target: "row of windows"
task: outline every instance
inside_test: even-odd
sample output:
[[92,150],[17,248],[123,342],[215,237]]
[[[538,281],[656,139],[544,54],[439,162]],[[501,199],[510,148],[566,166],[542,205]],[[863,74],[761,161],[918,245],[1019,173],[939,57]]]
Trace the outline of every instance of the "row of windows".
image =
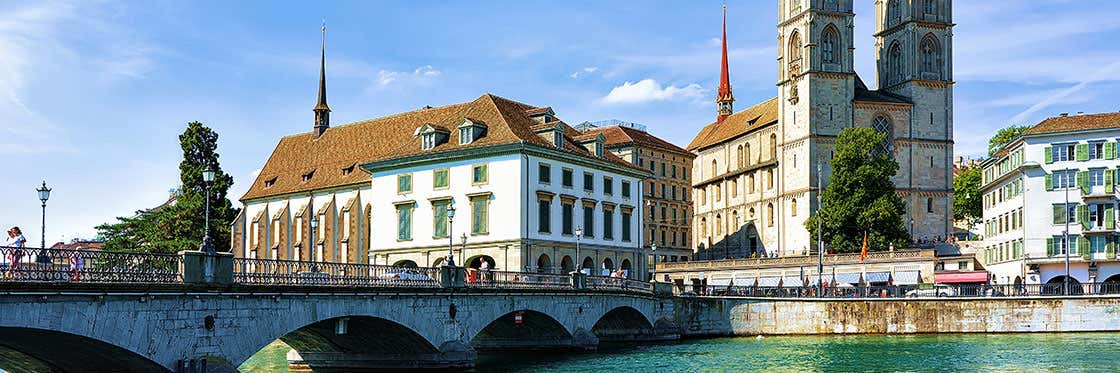
[[985,263],[996,263],[1016,259],[1022,257],[1024,248],[1022,239],[1018,239],[989,246],[985,251]]
[[1080,223],[1084,229],[1098,229],[1102,228],[1111,229],[1115,228],[1115,222],[1116,220],[1114,204],[1110,203],[1083,204],[1075,203],[1065,204],[1061,203],[1052,205],[1052,222],[1056,225],[1062,225],[1068,223]]
[[649,237],[647,241],[651,243],[657,242],[661,246],[665,246],[670,244],[673,246],[682,246],[686,247],[689,246],[687,237],[687,233],[683,231],[679,232],[670,232],[665,229],[650,228]]
[[[470,196],[470,230],[472,235],[484,235],[489,233],[489,214],[490,194]],[[448,238],[450,225],[449,213],[452,200],[449,198],[431,201],[431,207],[433,212],[432,231],[432,238]],[[413,239],[413,220],[415,205],[414,201],[396,205],[398,227],[397,228],[397,241],[409,241]]]
[[[714,189],[712,194],[715,202],[722,201],[722,183],[717,183],[710,186],[698,188],[700,192],[701,205],[706,205],[708,202],[708,188]],[[755,192],[756,188],[755,177],[755,172],[751,172],[745,176],[747,180],[746,183],[746,193],[750,194]],[[730,181],[730,192],[732,198],[737,198],[739,194],[739,179],[742,175],[734,177]],[[766,169],[766,190],[773,190],[775,182],[774,169]]]
[[1057,170],[1050,174],[1045,175],[1045,184],[1046,190],[1050,190],[1080,187],[1085,194],[1091,191],[1090,187],[1099,186],[1105,186],[1105,193],[1112,193],[1114,184],[1116,183],[1116,170],[1104,168],[1094,168],[1084,171],[1074,170]]
[[[775,222],[774,203],[768,203],[766,207],[766,226],[773,227]],[[723,230],[724,222],[721,214],[715,214],[714,234],[717,238],[723,236]],[[708,238],[708,226],[706,217],[702,217],[700,221],[700,237]],[[732,211],[730,223],[732,227],[737,228],[741,226],[738,211]],[[748,220],[754,220],[755,216],[754,207],[748,209]],[[795,199],[791,201],[791,208],[794,216],[796,216],[797,203]]]
[[[578,228],[583,238],[594,238],[596,234],[595,215],[595,205],[584,203],[583,208],[582,225],[578,227],[574,226],[574,215],[575,207],[574,202],[561,201],[561,235],[575,235]],[[552,199],[538,199],[538,234],[552,234],[552,229]],[[602,240],[614,240],[615,211],[612,207],[604,206],[601,210]],[[624,209],[620,214],[621,226],[621,242],[631,242],[631,230],[632,214]]]
[[[1069,240],[1068,244],[1070,256],[1089,256],[1093,254],[1102,254],[1115,251],[1116,243],[1116,238],[1107,236],[1099,235],[1088,236],[1080,235],[1068,235]],[[1060,235],[1056,235],[1046,239],[1047,257],[1062,256],[1066,255],[1065,244],[1065,237]]]
[[[756,163],[751,155],[751,147],[749,142],[737,146],[735,155],[737,170]],[[771,134],[769,138],[770,152],[770,160],[776,159],[777,149],[777,139],[776,134]],[[711,165],[711,177],[719,176],[718,164],[716,160],[712,160]],[[758,162],[762,162],[762,154],[760,153],[758,157]]]
[[1023,178],[1018,178],[999,188],[984,195],[983,201],[984,203],[984,208],[989,208],[993,207],[997,204],[1021,195],[1023,190]]
[[[664,224],[687,225],[689,221],[689,210],[683,207],[678,210],[677,206],[671,206],[664,204],[659,204],[656,206],[650,206],[649,211],[649,218],[650,222],[654,222],[658,221]],[[660,211],[660,220],[657,219],[657,212]]]
[[[538,163],[538,182],[542,184],[550,184],[552,179],[551,165],[544,163]],[[561,185],[565,188],[574,188],[574,170],[567,168],[562,168],[561,173]],[[595,192],[595,177],[593,173],[584,171],[582,189],[589,192]],[[614,181],[612,177],[603,175],[602,180],[603,195],[613,195],[614,191]],[[623,198],[631,198],[631,182],[623,180],[621,183],[621,194]]]
[[1088,161],[1092,160],[1105,159],[1109,160],[1117,158],[1117,143],[1103,140],[1098,140],[1085,143],[1078,143],[1056,144],[1044,148],[1044,162],[1049,163],[1071,161]]
[[[450,184],[449,169],[445,168],[433,170],[433,189],[440,190],[449,188]],[[488,164],[478,164],[472,166],[471,181],[472,185],[482,185],[488,183]],[[413,173],[399,174],[397,180],[397,193],[402,194],[413,192]]]
[[[660,167],[660,177],[665,178],[669,178],[682,181],[688,181],[687,172],[687,168],[683,166],[679,167],[680,172],[678,174],[678,166],[669,164],[663,161],[659,163],[652,159],[648,161],[649,169],[654,175],[658,175],[658,164]],[[639,167],[645,168],[647,163],[645,158],[639,158]]]
[[1023,222],[1023,212],[1021,208],[1015,210],[990,219],[985,222],[986,235],[990,237],[993,236],[1022,228]]
[[1003,158],[997,163],[985,168],[982,176],[983,178],[983,184],[987,184],[1008,173],[1016,170],[1023,164],[1024,160],[1023,149],[1019,149],[1012,152],[1007,156]]
[[686,192],[687,188],[683,186],[679,187],[675,185],[668,185],[664,183],[657,184],[655,181],[650,181],[649,186],[646,191],[646,194],[651,197],[657,197],[657,186],[660,185],[660,198],[665,199],[687,201],[688,199]]

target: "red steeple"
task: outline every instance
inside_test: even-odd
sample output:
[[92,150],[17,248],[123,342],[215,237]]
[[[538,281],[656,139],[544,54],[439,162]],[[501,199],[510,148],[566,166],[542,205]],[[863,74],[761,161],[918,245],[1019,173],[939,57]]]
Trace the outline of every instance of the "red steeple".
[[716,101],[718,105],[718,111],[717,122],[721,122],[727,117],[731,115],[733,111],[732,105],[734,101],[729,76],[726,29],[726,4],[723,7],[723,24],[722,47],[722,54],[721,69],[720,84],[718,89]]

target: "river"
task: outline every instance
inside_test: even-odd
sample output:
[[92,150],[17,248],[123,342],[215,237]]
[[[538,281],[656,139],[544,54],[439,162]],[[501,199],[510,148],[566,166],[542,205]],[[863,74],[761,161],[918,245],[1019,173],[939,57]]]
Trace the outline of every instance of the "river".
[[[1112,371],[1120,370],[1120,333],[1056,333],[1051,334],[953,334],[929,335],[814,336],[704,339],[646,345],[606,347],[595,353],[573,354],[550,353],[483,355],[478,360],[477,371],[564,372],[632,372],[813,371]],[[241,367],[244,372],[273,372],[284,368],[284,355],[279,345],[271,345]]]

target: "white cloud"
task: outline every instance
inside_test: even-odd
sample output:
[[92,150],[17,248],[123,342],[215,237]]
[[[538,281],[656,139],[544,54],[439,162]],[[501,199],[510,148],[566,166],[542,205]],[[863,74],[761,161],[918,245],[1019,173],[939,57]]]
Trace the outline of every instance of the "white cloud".
[[434,68],[430,65],[426,65],[417,68],[410,72],[404,71],[379,70],[377,74],[376,79],[377,84],[381,86],[386,86],[400,82],[416,81],[424,79],[433,78],[442,75],[441,71]]
[[1021,123],[1032,117],[1035,113],[1052,105],[1060,103],[1067,98],[1083,90],[1091,84],[1105,80],[1120,74],[1120,61],[1116,61],[1100,69],[1087,78],[1073,86],[1053,94],[1036,103],[1022,112],[1012,117],[1011,123]]
[[582,75],[590,74],[595,72],[599,70],[599,68],[595,66],[590,66],[592,67],[584,67],[582,70],[574,72],[569,75],[570,78],[574,79],[579,77]]
[[654,79],[645,79],[634,83],[628,81],[619,86],[615,87],[600,101],[610,104],[620,104],[683,99],[695,99],[703,96],[705,91],[700,85],[694,83],[679,87],[670,85],[664,87]]

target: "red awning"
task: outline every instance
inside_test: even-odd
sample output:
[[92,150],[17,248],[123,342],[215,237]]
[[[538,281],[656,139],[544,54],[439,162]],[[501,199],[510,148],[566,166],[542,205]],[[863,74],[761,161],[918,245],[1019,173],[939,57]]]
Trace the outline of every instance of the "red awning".
[[984,283],[988,282],[988,271],[975,271],[973,272],[953,272],[935,273],[934,283]]

